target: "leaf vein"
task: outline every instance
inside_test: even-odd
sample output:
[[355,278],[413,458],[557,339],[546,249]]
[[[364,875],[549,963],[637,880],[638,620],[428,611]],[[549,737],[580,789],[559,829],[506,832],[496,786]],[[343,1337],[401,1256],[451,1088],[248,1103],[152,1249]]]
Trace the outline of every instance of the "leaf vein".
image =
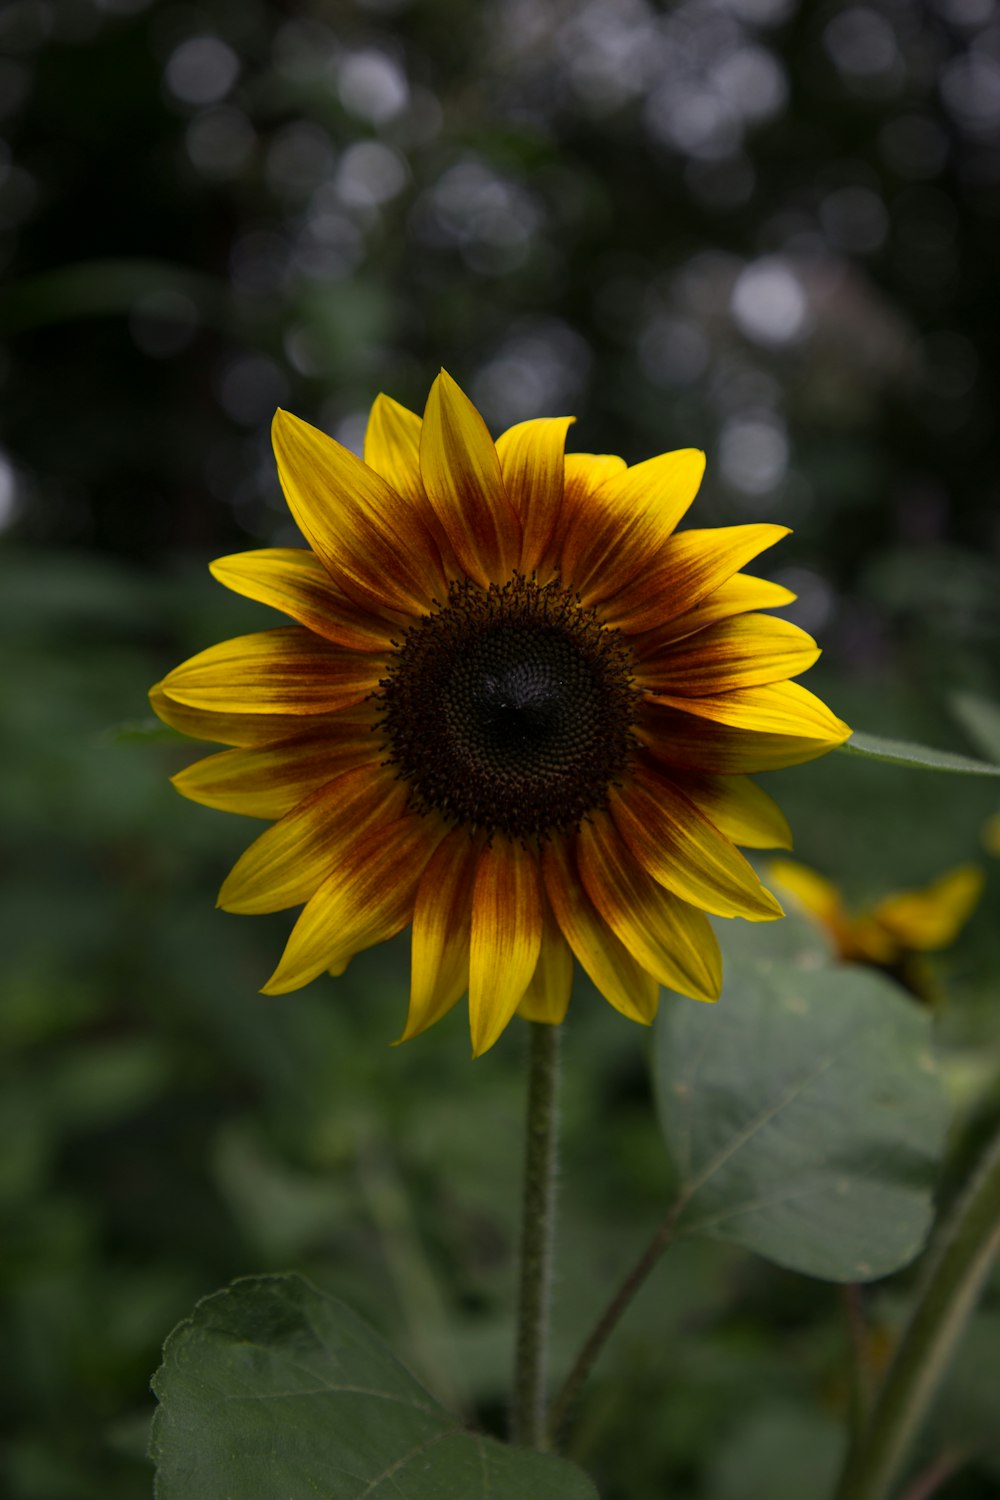
[[685,1185],[683,1196],[688,1203],[697,1193],[728,1161],[786,1108],[796,1100],[803,1091],[841,1060],[842,1054],[836,1053],[823,1060],[817,1067],[790,1086],[773,1104],[768,1106],[729,1142],[718,1150],[709,1160],[698,1176]]
[[435,1404],[418,1402],[372,1388],[343,1384],[321,1384],[315,1387],[273,1391],[234,1393],[221,1393],[224,1402],[253,1401],[263,1401],[323,1395],[338,1395],[351,1394],[370,1397],[432,1416],[440,1415],[440,1410]]
[[682,1181],[686,1181],[693,1165],[693,1150],[692,1129],[693,1115],[692,1092],[700,1069],[710,1049],[712,1037],[707,1033],[703,1038],[700,1048],[694,1053],[684,1071],[684,1084],[689,1091],[684,1097],[684,1108],[681,1129],[681,1140],[677,1163],[680,1169]]
[[771,1195],[763,1195],[746,1200],[685,1224],[683,1234],[701,1233],[712,1229],[726,1221],[754,1211],[819,1195],[825,1195],[827,1189],[825,1184],[788,1189]]
[[398,1485],[394,1477],[398,1471],[451,1435],[457,1429],[451,1428],[440,1432],[403,1454],[370,1481],[364,1490],[358,1492],[357,1500],[364,1500],[375,1492],[376,1487],[385,1481],[392,1480],[394,1487],[398,1489]]

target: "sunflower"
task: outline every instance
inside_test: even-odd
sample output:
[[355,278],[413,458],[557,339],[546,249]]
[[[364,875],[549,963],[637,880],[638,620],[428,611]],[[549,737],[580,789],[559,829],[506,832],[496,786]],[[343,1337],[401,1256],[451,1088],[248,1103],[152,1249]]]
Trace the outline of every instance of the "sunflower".
[[813,919],[826,933],[837,957],[844,962],[865,964],[889,973],[921,1000],[931,1005],[939,998],[937,985],[922,955],[949,947],[969,920],[978,904],[985,881],[984,871],[972,863],[955,867],[922,888],[891,893],[871,908],[854,915],[846,908],[839,888],[819,873],[792,860],[776,859],[769,864],[767,875],[785,894],[791,905]]
[[699,1000],[716,1000],[722,987],[720,950],[707,914],[769,921],[782,911],[737,847],[788,848],[789,828],[778,808],[746,775],[809,760],[843,741],[850,730],[814,696],[791,680],[817,659],[816,643],[796,626],[761,612],[791,600],[790,591],[740,570],[788,532],[772,523],[676,531],[702,480],[704,456],[694,449],[671,452],[630,467],[617,457],[564,453],[569,417],[524,421],[493,442],[479,412],[444,371],[431,388],[423,419],[382,395],[370,411],[363,460],[286,411],[276,413],[272,434],[282,490],[310,549],[267,549],[221,558],[211,571],[228,588],[279,609],[296,623],[218,644],[179,666],[151,691],[155,712],[181,732],[233,747],[182,770],[174,784],[189,799],[273,821],[226,878],[218,903],[232,913],[262,913],[303,906],[265,994],[287,994],[326,972],[339,976],[355,954],[412,926],[411,993],[403,1040],[435,1023],[467,992],[474,1055],[491,1048],[515,1013],[555,1025],[566,1015],[575,959],[612,1006],[639,1023],[653,1020],[661,984]]

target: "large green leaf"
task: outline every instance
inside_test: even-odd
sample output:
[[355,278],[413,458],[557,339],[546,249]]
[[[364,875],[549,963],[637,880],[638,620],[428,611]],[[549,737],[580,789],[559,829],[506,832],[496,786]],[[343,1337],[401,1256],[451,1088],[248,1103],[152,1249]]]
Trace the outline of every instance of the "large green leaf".
[[876,972],[852,967],[815,968],[788,962],[728,963],[723,997],[716,1007],[678,1000],[662,1007],[656,1033],[655,1064],[662,1127],[682,1185],[676,1213],[678,1232],[702,1233],[741,1244],[782,1265],[826,1279],[864,1282],[904,1265],[920,1250],[931,1221],[931,1194],[949,1113],[931,1046],[929,1016]]
[[930,748],[906,741],[856,732],[839,747],[840,752],[913,768],[979,776],[1000,777],[1000,765],[977,760],[960,754]]
[[296,1274],[244,1279],[199,1303],[192,1317],[170,1334],[153,1387],[161,1403],[154,1421],[151,1451],[157,1466],[157,1500],[390,1500],[596,1500],[596,1492],[587,1477],[560,1459],[511,1448],[462,1428],[394,1357],[379,1337],[345,1305],[321,1293]]

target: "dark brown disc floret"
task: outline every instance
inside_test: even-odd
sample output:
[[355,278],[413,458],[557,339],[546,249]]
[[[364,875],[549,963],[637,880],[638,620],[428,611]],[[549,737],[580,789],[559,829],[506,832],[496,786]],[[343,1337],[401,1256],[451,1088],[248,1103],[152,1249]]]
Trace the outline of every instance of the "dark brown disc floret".
[[609,788],[621,778],[634,748],[632,730],[639,694],[632,681],[630,652],[618,632],[607,628],[558,582],[543,585],[516,574],[509,582],[484,589],[467,580],[450,585],[448,602],[413,625],[392,655],[387,676],[380,682],[381,723],[390,762],[411,786],[413,805],[420,812],[435,810],[453,822],[524,840],[570,829],[605,802]]

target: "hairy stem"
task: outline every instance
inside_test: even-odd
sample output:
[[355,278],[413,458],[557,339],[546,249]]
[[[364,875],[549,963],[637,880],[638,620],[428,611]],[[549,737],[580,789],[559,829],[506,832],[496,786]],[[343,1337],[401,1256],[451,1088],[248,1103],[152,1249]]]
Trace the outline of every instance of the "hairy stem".
[[548,1446],[546,1415],[546,1370],[551,1298],[551,1274],[556,1208],[556,1164],[560,1027],[531,1021],[521,1240],[518,1325],[511,1432],[513,1443],[540,1450]]

